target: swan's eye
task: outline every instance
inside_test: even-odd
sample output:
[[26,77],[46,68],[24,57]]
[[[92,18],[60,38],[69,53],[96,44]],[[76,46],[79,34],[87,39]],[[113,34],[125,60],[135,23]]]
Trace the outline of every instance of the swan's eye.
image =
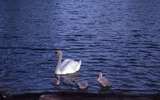
[[56,51],[56,55],[59,55],[58,51],[57,53]]
[[59,52],[56,51],[55,53],[57,54]]

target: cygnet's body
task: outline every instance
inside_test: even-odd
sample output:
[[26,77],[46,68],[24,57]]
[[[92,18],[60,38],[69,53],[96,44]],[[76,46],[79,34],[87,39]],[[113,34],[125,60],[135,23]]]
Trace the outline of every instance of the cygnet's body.
[[111,85],[107,78],[103,76],[102,72],[100,72],[97,79],[98,83],[103,87],[111,86]]
[[78,82],[77,84],[79,88],[79,89],[84,90],[88,88],[88,82],[86,81],[81,81],[83,82]]

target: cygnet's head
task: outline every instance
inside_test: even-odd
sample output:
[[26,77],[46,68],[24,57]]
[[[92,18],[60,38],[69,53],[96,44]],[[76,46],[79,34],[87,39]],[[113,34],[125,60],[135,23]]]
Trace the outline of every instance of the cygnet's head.
[[101,72],[99,72],[97,78],[97,79],[101,79],[103,77],[103,73]]
[[60,76],[56,76],[58,77],[54,80],[54,84],[56,85],[60,85]]

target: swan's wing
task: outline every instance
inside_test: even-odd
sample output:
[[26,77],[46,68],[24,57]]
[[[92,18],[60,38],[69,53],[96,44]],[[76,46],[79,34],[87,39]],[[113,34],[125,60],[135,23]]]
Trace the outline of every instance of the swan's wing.
[[72,68],[75,72],[79,70],[81,65],[81,59],[80,61],[76,61],[72,60],[71,64],[72,62]]
[[59,68],[61,71],[65,69],[64,68],[73,60],[71,59],[66,59],[60,64]]
[[81,64],[81,60],[77,61],[75,61],[76,65],[76,70],[77,72],[80,68]]
[[80,69],[81,61],[75,61],[71,59],[66,59],[66,61],[65,59],[63,63],[62,61],[61,68],[61,72],[65,74],[68,73],[73,73],[79,70]]

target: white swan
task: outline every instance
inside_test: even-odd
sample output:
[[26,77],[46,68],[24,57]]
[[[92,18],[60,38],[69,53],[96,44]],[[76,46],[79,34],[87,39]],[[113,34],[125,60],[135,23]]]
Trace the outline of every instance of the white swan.
[[70,59],[65,59],[62,63],[62,57],[63,55],[62,51],[58,49],[57,51],[56,49],[56,55],[58,59],[57,66],[56,67],[55,74],[57,74],[61,75],[74,73],[78,71],[79,71],[81,64],[81,60],[77,61]]

